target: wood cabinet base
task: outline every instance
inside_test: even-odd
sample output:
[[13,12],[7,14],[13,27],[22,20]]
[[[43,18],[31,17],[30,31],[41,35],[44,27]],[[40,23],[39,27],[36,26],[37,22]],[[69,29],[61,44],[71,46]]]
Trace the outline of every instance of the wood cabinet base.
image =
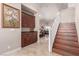
[[21,37],[21,47],[24,47],[33,43],[37,42],[37,32],[33,31],[35,32],[22,32]]

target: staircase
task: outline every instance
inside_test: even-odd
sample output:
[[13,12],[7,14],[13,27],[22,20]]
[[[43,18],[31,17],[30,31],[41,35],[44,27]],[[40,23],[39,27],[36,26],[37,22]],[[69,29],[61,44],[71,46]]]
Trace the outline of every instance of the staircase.
[[73,23],[61,23],[59,26],[56,36],[53,48],[52,47],[52,51],[61,55],[68,56],[79,56],[79,45],[76,31],[75,24]]

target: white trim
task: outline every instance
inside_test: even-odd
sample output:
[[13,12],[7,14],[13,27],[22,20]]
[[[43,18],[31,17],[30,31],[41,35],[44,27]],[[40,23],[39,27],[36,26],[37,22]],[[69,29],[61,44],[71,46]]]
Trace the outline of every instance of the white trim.
[[21,47],[18,48],[7,52],[0,54],[3,55],[11,55],[11,54],[20,50],[21,50]]
[[51,46],[50,42],[51,40],[50,35],[51,37],[50,32],[51,34],[51,28],[49,26],[48,30],[49,28],[49,38],[48,45],[49,49],[48,47],[49,52],[51,52],[51,47],[49,46]]

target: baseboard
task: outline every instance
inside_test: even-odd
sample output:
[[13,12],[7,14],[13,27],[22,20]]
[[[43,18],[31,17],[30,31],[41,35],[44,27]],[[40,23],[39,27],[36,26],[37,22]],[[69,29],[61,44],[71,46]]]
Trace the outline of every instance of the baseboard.
[[21,50],[21,47],[18,48],[7,52],[0,54],[3,55],[10,55],[15,52]]

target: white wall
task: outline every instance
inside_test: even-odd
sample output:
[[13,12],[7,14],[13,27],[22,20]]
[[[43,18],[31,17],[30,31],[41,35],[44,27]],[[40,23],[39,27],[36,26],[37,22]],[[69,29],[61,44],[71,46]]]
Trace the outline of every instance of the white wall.
[[77,5],[74,3],[68,3],[68,7],[75,7]]
[[75,21],[76,27],[78,38],[78,43],[79,41],[79,4],[76,4],[75,7]]
[[[1,10],[2,7],[0,3],[0,54],[11,50],[16,49],[21,47],[21,40],[20,42],[21,38],[21,29],[19,28],[1,28],[2,25],[1,24],[2,16],[1,18],[1,14],[2,8]],[[12,4],[8,3],[6,4],[14,7],[20,10],[21,10],[21,5],[16,3],[12,3],[14,4],[10,3]]]
[[64,23],[74,22],[75,20],[75,8],[71,7],[72,8],[68,8],[61,11],[61,22]]
[[30,9],[31,9],[35,12],[38,12],[39,7],[38,4],[34,3],[23,3],[23,5],[24,5]]
[[74,16],[75,15],[74,19],[75,17],[75,23],[77,32],[78,38],[78,43],[79,41],[79,3],[74,4],[76,3],[71,3],[67,5],[70,7],[76,8],[75,9],[74,13],[75,12]]
[[58,9],[55,5],[47,5],[49,6],[44,6],[40,8],[39,15],[40,13],[40,18],[43,19],[49,20],[52,19],[57,15]]

